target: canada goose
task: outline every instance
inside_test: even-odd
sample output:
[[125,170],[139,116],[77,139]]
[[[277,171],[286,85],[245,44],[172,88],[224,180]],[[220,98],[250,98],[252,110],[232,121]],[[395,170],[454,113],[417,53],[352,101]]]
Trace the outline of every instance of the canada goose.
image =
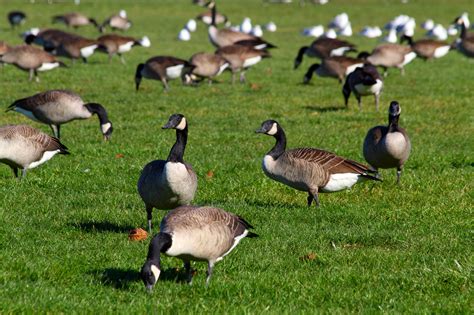
[[150,41],[146,35],[140,39],[136,39],[132,37],[123,36],[115,34],[109,34],[101,36],[97,39],[99,46],[99,50],[107,53],[109,57],[109,62],[111,62],[113,55],[117,54],[119,56],[122,63],[125,64],[122,54],[131,50],[135,46],[151,47]]
[[276,139],[276,143],[272,149],[266,154],[263,160],[262,167],[265,174],[272,179],[280,182],[298,190],[308,192],[307,202],[309,207],[314,199],[317,207],[319,204],[318,192],[335,192],[349,188],[363,179],[380,180],[368,173],[375,173],[366,166],[357,162],[338,156],[330,152],[324,150],[313,148],[298,148],[285,151],[286,147],[286,137],[283,128],[274,120],[265,120],[256,132],[272,136]]
[[294,62],[294,69],[297,69],[301,63],[305,54],[310,57],[315,57],[321,59],[336,56],[341,56],[350,51],[356,51],[355,45],[343,40],[335,39],[325,37],[321,37],[312,42],[310,46],[305,46],[300,48]]
[[114,15],[105,20],[99,28],[100,33],[101,32],[102,34],[107,26],[111,27],[112,30],[119,30],[124,31],[128,30],[131,26],[132,22],[128,19],[124,10],[123,11],[122,9],[118,15]]
[[87,58],[94,54],[95,50],[100,46],[97,40],[85,38],[80,36],[70,36],[61,40],[60,44],[56,48],[55,53],[56,55],[66,57],[72,59],[73,64],[78,59],[82,59],[84,63],[87,63]]
[[66,67],[66,65],[60,61],[54,56],[45,51],[38,48],[27,45],[20,45],[22,46],[17,46],[10,49],[4,54],[0,58],[0,63],[14,64],[18,68],[25,71],[29,71],[29,78],[30,82],[35,76],[37,83],[39,80],[37,71],[47,71],[55,68],[61,66]]
[[96,20],[92,18],[88,18],[88,17],[80,13],[76,12],[71,12],[73,13],[68,13],[61,15],[57,15],[52,18],[52,22],[55,23],[63,23],[69,27],[77,28],[81,26],[85,26],[91,24],[98,28],[99,26]]
[[184,80],[185,75],[190,73],[194,67],[194,66],[185,60],[169,56],[157,56],[149,59],[144,63],[138,64],[135,75],[136,90],[138,91],[142,78],[152,79],[156,80],[160,80],[163,84],[165,91],[169,91],[169,87],[167,81],[181,77]]
[[153,208],[162,209],[172,209],[181,205],[189,205],[192,201],[196,192],[197,186],[197,177],[191,165],[185,162],[183,158],[188,136],[188,126],[186,118],[181,114],[172,114],[167,123],[161,129],[176,129],[176,141],[171,150],[166,160],[155,160],[147,164],[143,169],[137,184],[138,191],[145,205],[147,214],[149,232],[151,233],[152,229],[152,212]]
[[325,77],[332,77],[338,79],[341,84],[343,79],[352,72],[358,67],[362,67],[364,63],[363,60],[350,57],[342,56],[335,56],[322,59],[321,65],[316,63],[309,67],[304,77],[304,84],[308,84],[310,82],[313,75],[315,72],[318,76]]
[[417,56],[426,60],[436,58],[440,58],[444,56],[450,51],[451,45],[445,42],[435,40],[427,39],[422,39],[414,42],[411,36],[403,35],[401,38],[401,42],[407,40],[410,46],[417,55]]
[[384,70],[384,76],[387,76],[387,67],[394,67],[399,68],[402,75],[404,75],[404,66],[409,63],[416,58],[416,54],[410,46],[401,45],[397,44],[385,43],[380,45],[375,48],[370,55],[366,52],[359,53],[358,58],[366,59],[370,63],[375,66],[381,66]]
[[219,29],[216,27],[215,18],[216,7],[214,1],[211,1],[208,6],[211,8],[213,15],[213,22],[209,25],[208,30],[208,35],[211,42],[215,47],[220,48],[231,45],[238,44],[242,45],[251,46],[256,49],[267,49],[274,48],[277,47],[267,42],[259,37],[249,34],[241,32],[228,29]]
[[399,183],[403,167],[409,156],[411,148],[410,140],[405,130],[398,125],[401,109],[398,102],[392,101],[389,108],[388,126],[375,126],[369,130],[365,138],[363,146],[363,152],[365,160],[377,171],[380,168],[384,169],[391,168],[397,168],[397,184]]
[[45,50],[49,52],[53,52],[65,39],[72,37],[77,37],[77,35],[65,32],[61,30],[53,29],[46,29],[42,30],[36,29],[32,29],[27,32],[26,31],[24,40],[26,44],[31,44],[33,43],[42,46]]
[[208,78],[209,84],[212,84],[212,79],[222,73],[226,69],[230,66],[229,62],[220,55],[209,53],[202,52],[194,54],[189,61],[191,65],[195,66],[191,73],[187,77],[187,81],[195,81],[201,79]]
[[39,93],[29,97],[17,100],[8,107],[7,111],[16,111],[24,115],[33,120],[49,125],[54,133],[55,137],[60,138],[60,126],[73,120],[80,119],[89,119],[93,114],[97,114],[100,122],[100,128],[105,140],[109,140],[113,130],[111,121],[108,118],[107,112],[102,105],[95,103],[84,103],[80,96],[70,91],[64,90],[50,90],[45,92]]
[[22,169],[22,177],[25,178],[27,169],[32,169],[42,164],[50,159],[57,154],[69,154],[67,147],[62,144],[59,140],[44,133],[39,130],[26,125],[9,125],[0,127],[0,162],[8,165],[12,170],[15,177],[18,177],[18,168]]
[[457,50],[459,51],[467,57],[469,57],[474,58],[474,34],[471,34],[467,32],[465,23],[461,17],[458,17],[455,22],[461,29],[460,37],[456,40],[455,45]]
[[258,235],[248,230],[254,228],[244,219],[232,213],[213,207],[181,206],[169,212],[160,223],[160,232],[154,236],[150,243],[147,258],[141,270],[141,276],[147,290],[151,291],[159,278],[161,270],[161,261],[160,256],[162,252],[168,256],[177,257],[183,260],[189,282],[191,285],[193,275],[191,269],[190,261],[208,261],[206,285],[209,285],[215,263],[221,260],[233,250],[244,237],[257,237]]
[[11,49],[11,48],[6,42],[2,41],[0,41],[0,56],[4,55],[5,53]]
[[7,17],[12,29],[13,29],[17,26],[22,24],[25,23],[27,17],[25,13],[21,11],[12,11],[8,13]]
[[353,92],[357,99],[360,110],[361,108],[361,96],[374,95],[375,101],[376,111],[378,111],[380,95],[382,91],[383,87],[383,80],[374,65],[367,64],[362,67],[358,67],[351,73],[347,76],[342,92],[344,96],[345,100],[345,106],[348,107],[348,102],[351,92]]

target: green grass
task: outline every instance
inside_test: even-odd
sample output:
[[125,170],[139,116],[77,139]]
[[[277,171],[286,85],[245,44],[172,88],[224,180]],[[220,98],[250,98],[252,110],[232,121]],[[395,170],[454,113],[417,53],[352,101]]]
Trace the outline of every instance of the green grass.
[[[86,101],[104,104],[115,127],[111,143],[102,143],[97,119],[71,122],[62,128],[62,142],[70,148],[71,156],[59,156],[29,173],[25,181],[15,181],[8,167],[0,164],[0,312],[161,313],[181,312],[200,313],[348,313],[473,313],[472,273],[473,179],[473,62],[455,51],[432,63],[418,60],[407,66],[405,77],[391,69],[381,100],[381,112],[374,112],[373,98],[363,98],[362,112],[351,97],[349,110],[344,109],[341,87],[336,80],[315,78],[311,86],[300,85],[305,69],[316,59],[305,59],[300,70],[291,70],[296,50],[312,40],[298,35],[303,26],[327,23],[331,17],[345,10],[350,15],[355,33],[365,25],[381,25],[401,12],[415,17],[419,25],[426,17],[447,24],[464,10],[474,14],[473,1],[412,1],[404,5],[397,1],[365,1],[334,0],[327,6],[269,5],[256,1],[219,1],[219,9],[236,22],[249,15],[255,23],[277,22],[278,31],[263,36],[280,48],[272,51],[273,56],[247,72],[248,84],[231,86],[228,72],[220,77],[218,85],[190,88],[171,81],[171,92],[164,94],[160,82],[144,80],[139,93],[135,93],[133,78],[136,65],[154,55],[172,55],[186,59],[197,51],[213,51],[202,23],[190,42],[178,42],[175,38],[183,23],[203,10],[187,1],[83,1],[79,7],[66,3],[52,5],[0,0],[2,12],[21,7],[31,18],[23,28],[49,25],[51,15],[77,10],[101,19],[124,7],[135,24],[127,34],[135,36],[149,35],[152,48],[137,48],[125,55],[125,67],[116,59],[108,65],[106,55],[95,54],[88,63],[40,74],[41,83],[27,83],[27,74],[9,66],[0,69],[0,107],[5,108],[15,100],[47,89],[68,88],[80,93]],[[145,260],[148,242],[130,242],[127,237],[128,229],[146,226],[146,213],[135,187],[142,167],[153,159],[166,157],[176,135],[160,128],[175,111],[187,115],[191,131],[184,159],[194,166],[200,181],[195,203],[219,206],[251,221],[261,238],[243,240],[233,253],[217,264],[210,287],[205,288],[205,264],[196,263],[197,273],[192,287],[174,280],[183,278],[180,259],[163,258],[164,273],[151,296],[146,293],[137,273]],[[411,136],[413,148],[399,187],[395,185],[395,170],[382,171],[385,182],[359,184],[350,191],[320,195],[320,209],[306,207],[306,195],[266,178],[261,169],[261,159],[273,144],[273,139],[253,133],[264,119],[277,119],[286,130],[289,147],[310,146],[323,148],[362,162],[361,141],[370,127],[386,122],[389,101],[398,100],[402,107],[401,123]],[[18,113],[0,113],[0,124],[26,123],[49,132],[49,127],[31,121]],[[2,17],[0,39],[19,45],[18,31],[11,33]],[[377,41],[354,36],[350,39],[362,50],[369,50]],[[79,33],[92,37],[99,35],[91,28],[82,28]],[[155,227],[165,213],[154,211]],[[205,177],[209,169],[215,173],[212,178]]]

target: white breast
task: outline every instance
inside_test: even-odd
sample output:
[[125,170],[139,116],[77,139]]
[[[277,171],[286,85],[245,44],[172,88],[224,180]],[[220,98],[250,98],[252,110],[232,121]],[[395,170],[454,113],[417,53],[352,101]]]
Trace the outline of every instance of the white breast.
[[33,162],[30,164],[29,164],[27,168],[30,169],[34,168],[44,163],[49,160],[55,155],[60,152],[60,150],[57,150],[53,151],[45,151],[42,157],[39,161]]
[[167,182],[170,189],[183,200],[187,200],[191,201],[194,195],[194,190],[191,186],[191,178],[188,171],[186,167],[183,163],[176,162],[167,162],[165,165],[163,174]]
[[243,66],[245,68],[247,68],[256,64],[261,61],[262,57],[261,56],[257,56],[255,57],[249,58],[244,61]]
[[382,81],[378,79],[376,80],[376,84],[368,86],[361,84],[356,84],[355,87],[356,91],[361,95],[368,95],[381,93],[380,92],[383,86],[383,81]]
[[98,45],[94,44],[96,45],[93,45],[81,48],[80,50],[81,54],[82,57],[87,58],[91,56],[94,52]]
[[118,48],[118,52],[121,53],[127,52],[131,50],[134,43],[135,42],[132,41],[128,42],[119,46]]
[[402,65],[405,65],[409,63],[414,59],[416,58],[416,54],[415,52],[411,52],[409,53],[404,56],[404,60]]
[[350,173],[338,173],[340,174],[335,174],[331,175],[329,180],[326,186],[322,187],[320,191],[327,192],[335,192],[346,189],[350,188],[360,180],[360,176],[358,174]]
[[59,67],[59,63],[57,62],[53,62],[55,63],[43,63],[40,68],[36,69],[39,71],[47,71],[53,69],[57,67]]
[[444,56],[449,52],[450,48],[450,46],[442,46],[435,49],[434,53],[434,57],[436,58],[440,58]]
[[384,139],[383,144],[387,153],[388,153],[395,158],[399,159],[403,157],[405,153],[408,143],[405,138],[403,134],[399,132],[389,132]]
[[339,47],[341,48],[334,49],[330,52],[330,56],[340,56],[344,55],[345,52],[350,50],[352,48],[348,47]]
[[180,77],[182,72],[182,69],[185,67],[183,66],[185,65],[182,64],[178,65],[166,68],[166,75],[168,79],[175,79]]

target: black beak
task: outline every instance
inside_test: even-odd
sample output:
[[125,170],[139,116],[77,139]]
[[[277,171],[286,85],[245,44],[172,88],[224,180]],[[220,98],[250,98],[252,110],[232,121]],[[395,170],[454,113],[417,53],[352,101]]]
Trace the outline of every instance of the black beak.
[[171,121],[167,121],[169,122],[161,128],[164,129],[170,129],[174,128],[174,127]]
[[254,132],[259,133],[265,133],[266,131],[262,128],[264,127],[262,127],[258,129]]

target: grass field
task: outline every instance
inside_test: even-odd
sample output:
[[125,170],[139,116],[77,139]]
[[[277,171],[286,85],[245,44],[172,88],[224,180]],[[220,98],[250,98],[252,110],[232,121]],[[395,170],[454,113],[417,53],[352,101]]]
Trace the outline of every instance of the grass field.
[[[31,17],[22,30],[35,26],[50,27],[50,16],[76,10],[102,20],[123,7],[134,24],[126,34],[151,37],[152,47],[134,49],[126,55],[127,65],[122,65],[117,58],[109,65],[105,54],[94,54],[87,63],[40,74],[41,83],[28,83],[26,74],[9,65],[0,70],[0,107],[5,108],[16,99],[49,89],[67,88],[79,93],[88,102],[99,102],[107,108],[115,130],[110,143],[103,143],[97,118],[69,123],[62,128],[62,142],[71,149],[71,156],[58,156],[28,173],[26,180],[16,181],[7,165],[0,165],[0,312],[157,313],[294,313],[472,313],[474,309],[472,288],[473,242],[473,116],[474,61],[454,51],[442,59],[429,62],[416,60],[407,66],[405,76],[392,69],[386,80],[379,113],[375,112],[372,97],[363,98],[363,108],[360,112],[353,97],[345,110],[340,86],[336,80],[315,78],[310,86],[301,85],[304,72],[316,59],[305,59],[299,70],[291,69],[297,49],[312,40],[298,35],[303,26],[326,23],[335,15],[346,10],[356,32],[366,25],[382,25],[401,12],[416,17],[418,26],[427,17],[446,25],[464,11],[474,14],[473,1],[412,1],[404,5],[397,1],[359,0],[333,0],[327,6],[269,5],[256,0],[218,1],[219,9],[239,24],[244,16],[250,16],[253,22],[263,24],[272,20],[278,25],[277,33],[265,33],[264,38],[280,47],[272,51],[273,56],[247,72],[248,84],[231,86],[229,73],[223,74],[213,86],[186,87],[173,80],[170,93],[163,93],[161,83],[144,79],[139,93],[135,93],[133,77],[136,65],[155,55],[172,55],[186,59],[197,51],[214,51],[207,38],[207,29],[200,23],[190,42],[177,42],[176,35],[185,22],[203,10],[187,1],[81,1],[80,7],[69,3],[52,4],[0,0],[2,15],[12,9],[23,9]],[[174,132],[160,129],[172,113],[178,112],[187,115],[190,131],[185,159],[194,166],[200,180],[195,204],[217,206],[240,215],[253,224],[260,238],[243,240],[233,253],[217,264],[210,287],[205,287],[205,264],[199,263],[193,286],[185,285],[180,259],[163,258],[164,271],[151,296],[146,293],[138,273],[145,259],[148,242],[130,242],[126,236],[133,227],[146,227],[146,212],[135,187],[142,167],[151,160],[166,157],[175,139]],[[275,140],[253,133],[264,119],[278,119],[287,133],[289,147],[311,146],[327,149],[343,156],[363,162],[361,144],[369,127],[386,123],[388,103],[396,99],[403,108],[400,123],[410,134],[413,148],[399,187],[395,183],[395,170],[382,171],[384,183],[361,183],[349,191],[320,195],[321,208],[306,208],[306,195],[266,178],[261,169],[261,160]],[[31,121],[18,113],[0,113],[0,125],[26,123],[50,133],[49,127]],[[20,45],[19,31],[11,32],[2,16],[0,39]],[[378,41],[354,36],[350,39],[362,50],[370,50]],[[98,37],[96,30],[88,27],[78,30],[87,37]],[[165,212],[155,211],[155,227]],[[422,36],[419,27],[415,37]]]

